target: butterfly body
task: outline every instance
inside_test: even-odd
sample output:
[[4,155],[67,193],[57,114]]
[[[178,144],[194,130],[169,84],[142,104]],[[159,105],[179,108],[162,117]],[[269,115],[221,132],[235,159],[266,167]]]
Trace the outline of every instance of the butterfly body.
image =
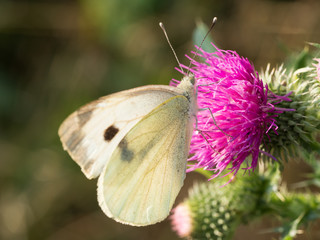
[[64,148],[78,164],[88,179],[98,177],[98,202],[105,214],[119,222],[136,226],[143,226],[153,224],[166,218],[184,182],[190,140],[192,135],[194,119],[197,113],[197,109],[193,83],[193,76],[186,76],[177,87],[158,85],[145,86],[113,94],[99,99],[82,107],[67,118],[59,128],[59,134]]

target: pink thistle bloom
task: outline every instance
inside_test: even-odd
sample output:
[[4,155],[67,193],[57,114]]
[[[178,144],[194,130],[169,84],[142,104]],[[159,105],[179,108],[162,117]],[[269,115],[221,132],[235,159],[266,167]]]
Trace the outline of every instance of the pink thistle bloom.
[[[190,152],[191,156],[188,160],[194,163],[189,166],[188,172],[192,171],[198,168],[202,168],[213,171],[214,173],[210,180],[216,177],[227,168],[232,173],[236,174],[247,157],[251,154],[251,164],[249,158],[247,161],[247,166],[242,169],[253,170],[256,168],[258,159],[260,153],[269,154],[259,149],[264,137],[271,129],[276,132],[277,128],[276,121],[276,117],[286,109],[277,108],[274,106],[282,101],[291,101],[287,96],[277,96],[268,90],[268,86],[263,83],[254,67],[247,58],[242,57],[233,51],[225,51],[213,46],[218,50],[213,53],[209,53],[200,48],[196,48],[200,52],[196,54],[205,60],[205,63],[198,62],[187,56],[191,60],[192,67],[181,66],[193,74],[196,80],[197,98],[199,110],[197,116],[197,125],[192,137],[190,148]],[[176,85],[180,82],[173,79],[170,85]]]
[[177,234],[180,238],[186,237],[190,235],[192,230],[192,220],[191,215],[190,217],[191,212],[188,205],[186,204],[179,204],[177,207],[172,210],[172,215],[170,216],[172,228]]
[[320,58],[315,58],[314,60],[318,63],[312,64],[315,66],[316,70],[317,77],[316,75],[316,77],[319,82],[320,82]]

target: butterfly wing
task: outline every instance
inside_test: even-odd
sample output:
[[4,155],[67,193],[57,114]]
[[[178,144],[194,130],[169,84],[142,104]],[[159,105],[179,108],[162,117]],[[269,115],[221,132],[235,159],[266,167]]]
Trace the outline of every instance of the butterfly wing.
[[190,103],[185,96],[175,96],[164,102],[147,115],[128,132],[121,141],[113,153],[110,160],[99,177],[98,184],[98,201],[103,211],[109,216],[122,223],[138,226],[150,225],[165,219],[168,215],[177,195],[182,187],[185,176],[186,166],[186,161],[188,156],[190,140],[192,132],[192,123],[190,113]]
[[90,179],[99,176],[103,168],[106,164],[114,150],[120,141],[135,124],[144,116],[150,112],[160,104],[173,96],[177,95],[177,88],[159,85],[150,85],[116,93],[103,97],[84,106],[69,116],[60,126],[58,133],[64,148],[70,155],[75,162],[80,166],[86,177]]

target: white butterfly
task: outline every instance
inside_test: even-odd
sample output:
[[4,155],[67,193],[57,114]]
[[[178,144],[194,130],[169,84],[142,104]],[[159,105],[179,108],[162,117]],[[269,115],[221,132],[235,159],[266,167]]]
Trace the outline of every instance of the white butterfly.
[[64,148],[81,168],[88,179],[98,177],[98,203],[106,215],[122,223],[137,226],[149,225],[161,221],[167,217],[182,186],[185,178],[186,166],[190,141],[192,135],[194,122],[197,111],[196,99],[194,91],[194,78],[192,74],[183,78],[180,84],[176,87],[160,85],[153,85],[140,87],[103,97],[84,106],[69,116],[61,125],[59,129],[59,134]]

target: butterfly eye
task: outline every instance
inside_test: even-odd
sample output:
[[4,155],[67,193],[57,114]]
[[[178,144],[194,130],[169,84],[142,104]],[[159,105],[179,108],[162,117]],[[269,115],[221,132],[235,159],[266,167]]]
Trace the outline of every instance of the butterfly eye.
[[114,137],[119,131],[119,129],[112,125],[108,127],[105,131],[103,137],[104,135],[104,140],[107,141],[111,141]]

